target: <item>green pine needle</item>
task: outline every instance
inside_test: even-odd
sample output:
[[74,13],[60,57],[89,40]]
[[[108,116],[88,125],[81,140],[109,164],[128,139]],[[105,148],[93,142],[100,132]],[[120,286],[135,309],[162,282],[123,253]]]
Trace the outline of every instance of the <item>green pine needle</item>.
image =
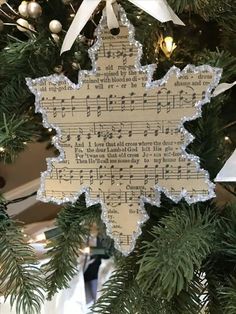
[[236,204],[227,207],[224,212],[226,216],[221,221],[220,227],[221,235],[221,240],[219,244],[220,250],[226,256],[228,260],[234,263],[236,262]]
[[153,228],[151,233],[154,238],[152,242],[146,242],[144,248],[144,253],[139,263],[140,269],[137,278],[140,285],[144,291],[149,291],[153,295],[158,295],[169,300],[175,295],[179,295],[182,290],[193,280],[195,270],[200,269],[204,260],[211,251],[215,226],[207,209],[202,215],[197,205],[189,207],[185,207],[181,209],[177,208],[173,211],[171,215],[162,219],[160,225]]
[[0,290],[6,300],[9,296],[11,306],[15,305],[16,311],[17,314],[36,314],[40,312],[40,308],[44,298],[43,292],[44,288],[44,282],[42,274],[38,267],[36,265],[36,258],[34,253],[30,246],[25,243],[23,235],[19,227],[1,211],[0,214],[0,266],[1,264],[0,273]]
[[205,49],[195,56],[194,61],[196,63],[201,65],[206,64],[210,65],[214,67],[223,68],[222,79],[223,82],[227,82],[231,81],[234,77],[236,72],[236,56],[233,56],[230,52],[222,50],[221,50],[217,48],[215,51],[211,51],[207,49]]
[[31,117],[27,117],[27,115],[22,116],[14,115],[16,114],[7,115],[3,113],[2,115],[3,119],[0,118],[0,146],[4,148],[4,152],[0,153],[0,158],[5,162],[13,162],[16,158],[20,152],[24,150],[27,143],[31,142],[34,138],[35,141],[38,136],[35,122]]
[[231,278],[228,285],[224,287],[219,288],[218,290],[219,296],[220,301],[221,299],[222,307],[223,309],[222,314],[235,314],[236,312],[236,280],[235,278]]
[[158,310],[162,307],[161,303],[156,301],[151,298],[150,293],[144,295],[135,279],[135,275],[138,269],[136,265],[136,258],[134,254],[126,258],[121,258],[118,263],[116,271],[112,275],[108,281],[104,286],[102,291],[102,295],[99,299],[91,309],[92,313],[103,314],[155,314],[159,313]]
[[48,263],[44,265],[44,270],[46,274],[47,284],[48,299],[51,299],[55,293],[56,293],[61,289],[68,288],[70,281],[77,272],[78,258],[80,254],[79,250],[86,240],[90,232],[91,223],[100,220],[100,213],[99,206],[93,206],[87,209],[85,202],[81,199],[74,205],[69,205],[61,210],[57,219],[57,225],[61,233],[53,239],[49,246],[50,249],[47,254],[50,259]]

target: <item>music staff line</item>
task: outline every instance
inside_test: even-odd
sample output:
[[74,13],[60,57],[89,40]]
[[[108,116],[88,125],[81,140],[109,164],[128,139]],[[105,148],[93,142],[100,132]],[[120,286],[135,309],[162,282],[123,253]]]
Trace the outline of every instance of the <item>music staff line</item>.
[[[155,197],[155,192],[154,190],[144,191],[111,191],[105,192],[100,189],[98,191],[94,191],[90,190],[90,196],[93,200],[98,198],[102,200],[106,205],[117,206],[123,204],[128,204],[131,208],[133,205],[131,202],[135,201],[134,202],[136,203],[140,198],[142,196],[150,199]],[[68,196],[68,192],[58,191],[52,190],[46,190],[45,192],[45,196],[49,196],[53,195],[57,198],[63,198]],[[68,191],[72,195],[71,196],[75,195],[78,191]]]
[[82,122],[78,124],[76,123],[61,123],[60,126],[62,130],[62,138],[61,143],[65,142],[70,141],[72,136],[76,136],[78,141],[84,136],[89,140],[92,136],[96,136],[99,138],[104,138],[104,139],[116,137],[118,138],[122,138],[122,136],[126,136],[130,137],[134,135],[142,135],[145,137],[149,135],[157,136],[160,134],[171,134],[173,135],[179,133],[179,120],[157,120],[148,122],[142,121],[135,121],[113,122],[104,122],[100,123],[98,122],[84,123]]
[[[90,190],[89,194],[91,199],[99,199],[104,202],[107,206],[111,206],[115,207],[126,203],[130,207],[136,206],[142,196],[150,199],[156,199],[156,193],[154,189],[148,190],[141,190],[143,189],[132,191],[120,191],[122,190],[114,191],[103,191],[100,189],[97,191]],[[69,193],[72,197],[78,193],[78,191],[68,191],[46,190],[43,196],[50,197],[52,196],[61,199],[67,197]],[[203,195],[207,195],[209,193],[205,190],[197,189],[192,189],[188,191],[190,196],[192,192],[193,195],[199,194]],[[172,188],[171,191],[172,194],[178,196],[182,192],[182,188],[177,190]]]
[[124,234],[116,231],[113,231],[113,236],[117,238],[118,237],[120,244],[121,245],[128,245],[133,242],[133,236],[128,234]]
[[110,181],[111,185],[112,185],[120,181],[127,181],[131,184],[133,180],[136,181],[142,181],[144,185],[148,184],[150,181],[154,184],[156,184],[161,180],[168,180],[173,179],[177,180],[184,179],[193,179],[204,178],[204,174],[196,171],[196,168],[189,163],[186,167],[179,166],[175,167],[167,164],[166,166],[160,168],[157,164],[155,167],[148,167],[147,165],[143,167],[134,167],[131,165],[128,167],[119,168],[115,168],[113,165],[108,168],[103,166],[97,167],[99,168],[81,169],[64,167],[62,168],[54,168],[50,176],[51,180],[67,181],[71,183],[74,181],[80,181],[80,184],[85,184],[83,183],[88,182],[92,185],[97,180],[101,186],[105,181]]
[[97,54],[98,58],[105,58],[103,57],[110,58],[122,58],[123,60],[123,65],[126,65],[127,63],[127,57],[131,57],[137,54],[137,48],[132,45],[127,45],[127,42],[123,41],[125,42],[119,41],[121,42],[107,43],[103,43],[99,50]]
[[116,95],[111,95],[107,97],[103,97],[99,95],[96,97],[92,97],[88,96],[84,98],[78,98],[74,96],[68,99],[65,99],[53,97],[50,99],[42,97],[41,102],[43,108],[47,109],[48,114],[50,114],[55,118],[59,113],[63,119],[67,114],[71,114],[72,118],[76,113],[85,113],[88,118],[92,112],[96,112],[97,116],[101,116],[102,112],[111,112],[120,111],[118,112],[140,110],[138,111],[155,110],[158,114],[164,109],[167,113],[174,109],[186,109],[194,107],[197,100],[205,97],[205,93],[199,94],[188,94],[184,96],[184,91],[182,91],[178,94],[171,94],[171,92],[167,90],[164,96],[160,90],[156,95],[149,95],[145,92],[142,96],[138,96],[131,92],[129,96],[116,97]]

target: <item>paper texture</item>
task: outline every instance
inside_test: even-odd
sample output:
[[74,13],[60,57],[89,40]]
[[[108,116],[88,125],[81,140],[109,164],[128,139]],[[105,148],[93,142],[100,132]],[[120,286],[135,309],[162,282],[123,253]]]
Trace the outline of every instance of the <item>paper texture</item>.
[[197,197],[210,198],[209,183],[206,172],[197,168],[197,162],[191,157],[186,157],[181,149],[187,138],[180,129],[181,121],[184,117],[196,117],[200,109],[196,105],[206,97],[206,91],[215,79],[213,71],[189,71],[177,78],[174,70],[170,73],[166,83],[162,82],[161,86],[146,88],[148,78],[147,73],[136,70],[135,65],[138,51],[137,47],[129,42],[128,36],[129,30],[122,25],[119,36],[113,37],[105,26],[102,36],[103,40],[98,52],[96,74],[86,76],[80,88],[76,88],[62,75],[56,84],[51,77],[34,81],[33,87],[39,94],[40,102],[50,124],[60,128],[62,136],[58,143],[64,149],[64,161],[52,163],[52,171],[45,176],[43,196],[47,199],[55,197],[58,202],[74,196],[83,188],[89,188],[91,199],[98,199],[102,203],[106,213],[105,221],[123,253],[129,252],[133,241],[133,235],[137,230],[143,218],[143,211],[140,206],[145,200],[158,204],[158,194],[154,187],[159,187],[176,201],[187,193],[189,202],[198,201]]

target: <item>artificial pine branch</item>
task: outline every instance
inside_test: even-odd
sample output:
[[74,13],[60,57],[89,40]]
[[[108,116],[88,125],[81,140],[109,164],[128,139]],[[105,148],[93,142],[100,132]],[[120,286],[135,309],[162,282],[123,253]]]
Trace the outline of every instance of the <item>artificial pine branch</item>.
[[215,243],[214,248],[209,255],[205,261],[204,265],[202,267],[202,271],[205,275],[207,283],[207,300],[206,313],[213,314],[223,313],[225,314],[228,312],[224,312],[225,307],[225,303],[229,301],[226,300],[223,293],[232,287],[231,280],[235,274],[235,262],[236,258],[235,249],[235,242],[236,238],[235,234],[236,220],[235,209],[235,205],[230,206],[225,206],[225,208],[220,208],[220,216],[218,216],[217,223],[215,229]]
[[[166,300],[157,295],[153,296],[152,293],[152,286],[145,290],[141,288],[139,283],[136,278],[139,270],[138,260],[139,260],[141,252],[144,251],[142,247],[142,240],[139,239],[134,252],[126,258],[119,257],[116,263],[117,268],[102,289],[102,295],[91,308],[91,313],[104,314],[199,314],[205,302],[201,298],[205,291],[205,283],[204,283],[200,272],[195,272],[194,277],[185,290],[182,290],[178,296],[175,295],[171,300]],[[149,237],[147,231],[144,231],[142,236]],[[147,225],[145,229],[150,229]]]
[[222,314],[235,314],[236,312],[236,280],[234,277],[230,279],[228,285],[224,287],[222,287],[218,289],[219,299],[221,300],[222,306]]
[[[127,259],[121,258],[121,263],[120,265],[105,284],[102,291],[102,295],[92,308],[92,313],[110,314],[114,314],[119,313],[121,304],[122,304],[127,296],[128,291],[132,288],[132,284],[134,279],[134,274],[135,262],[132,272],[131,269],[131,264],[133,264],[132,254]],[[127,262],[123,263],[125,259],[125,261]]]
[[100,298],[92,309],[91,313],[108,314],[154,314],[163,313],[170,314],[159,300],[156,300],[151,297],[150,294],[144,294],[135,280],[129,280],[126,278],[125,282],[121,282],[124,280],[123,272],[122,268],[121,270],[115,273],[114,275],[104,288],[104,295]]
[[77,272],[76,268],[78,264],[78,258],[80,254],[79,250],[85,242],[90,232],[90,227],[93,222],[99,221],[100,217],[100,208],[98,205],[87,208],[83,196],[73,205],[69,205],[62,209],[57,218],[57,225],[60,231],[59,235],[52,239],[52,241],[49,245],[50,250],[46,254],[50,259],[48,263],[44,265],[44,270],[46,274],[47,284],[48,299],[51,299],[55,293],[56,293],[61,289],[68,288],[70,281]]
[[168,2],[169,4],[175,12],[180,13],[184,13],[182,12],[186,11],[194,13],[201,13],[204,8],[205,10],[206,5],[209,1],[210,0],[204,1],[206,0],[169,0]]
[[224,163],[222,159],[223,145],[225,145],[224,135],[225,135],[222,129],[222,121],[221,116],[222,106],[224,102],[225,96],[220,96],[220,97],[211,101],[211,103],[203,107],[202,116],[201,118],[194,121],[186,122],[185,125],[186,129],[195,137],[193,142],[187,147],[186,151],[195,155],[200,156],[201,160],[201,168],[208,170],[211,179],[213,180],[222,167]]
[[44,280],[41,272],[36,264],[36,258],[34,253],[30,246],[25,243],[23,235],[19,227],[7,215],[3,209],[0,212],[0,266],[1,264],[0,273],[0,290],[6,300],[9,296],[11,306],[15,305],[16,311],[17,314],[35,314],[40,312],[40,308],[44,298],[43,292],[44,288]]
[[25,78],[23,78],[19,75],[14,75],[6,85],[1,88],[0,89],[1,93],[0,104],[0,113],[12,114],[12,112],[21,114],[29,107],[30,103],[29,99],[32,98],[29,91],[24,87],[25,83]]
[[6,85],[8,82],[7,80],[13,76],[16,73],[22,77],[35,77],[43,75],[50,75],[53,71],[53,67],[57,64],[59,64],[59,50],[55,43],[48,37],[48,34],[42,33],[38,37],[33,40],[29,40],[22,42],[16,42],[8,43],[7,49],[2,50],[0,54],[1,78],[0,86]]
[[236,5],[235,7],[235,2],[230,0],[168,0],[168,2],[171,6],[174,11],[178,13],[182,13],[187,12],[194,14],[198,14],[204,18],[204,19],[208,20],[213,18],[217,20],[222,21],[223,24],[229,24],[231,23],[231,19],[227,21],[227,19],[223,17],[225,15],[232,18],[235,22],[235,16],[234,16]]
[[223,68],[223,71],[221,81],[226,82],[232,81],[235,76],[236,70],[236,56],[232,55],[231,53],[227,51],[221,50],[217,47],[216,50],[212,51],[208,49],[205,49],[197,54],[194,58],[194,63],[201,64],[201,65],[206,64],[208,64],[214,67],[216,67]]
[[132,276],[132,268],[128,271],[126,267],[123,266],[118,269],[110,278],[108,282],[104,286],[102,295],[91,309],[91,313],[104,314],[199,314],[205,304],[205,300],[200,299],[204,290],[203,286],[196,277],[189,285],[187,290],[183,290],[180,294],[169,301],[151,295],[151,289],[147,291],[143,291],[136,280]]
[[151,233],[154,239],[145,243],[143,255],[139,263],[140,269],[137,278],[142,289],[146,291],[149,290],[152,295],[160,296],[170,301],[174,295],[179,295],[182,290],[187,288],[187,286],[193,279],[195,270],[200,269],[203,262],[211,250],[214,240],[215,225],[210,214],[208,209],[202,214],[197,204],[190,207],[186,206],[174,209],[171,215],[162,219],[159,226],[154,227]]
[[203,10],[202,15],[205,19],[209,20],[213,20],[212,19],[216,20],[223,29],[228,32],[235,32],[236,12],[236,3],[235,1],[227,0],[208,0],[208,2],[206,6]]
[[34,139],[35,141],[38,136],[39,138],[39,134],[37,134],[37,126],[34,121],[32,117],[28,117],[25,115],[21,116],[17,115],[11,113],[11,115],[7,115],[3,113],[2,116],[2,122],[0,118],[0,146],[4,148],[4,152],[1,157],[4,162],[13,162],[20,152],[24,150],[27,143],[32,141]]
[[[236,1],[228,0],[167,0],[173,9],[186,23],[187,27],[173,27],[171,23],[161,24],[126,1],[121,1],[127,11],[129,17],[136,28],[137,39],[144,45],[144,63],[156,63],[159,57],[158,73],[163,76],[172,64],[182,67],[187,63],[206,63],[224,68],[223,77],[224,82],[232,80],[235,72],[235,59],[226,51],[234,48],[232,39],[233,31],[227,33],[224,29],[231,29],[235,26],[236,18],[234,7]],[[79,62],[82,69],[87,62],[87,55],[75,44],[72,50],[64,55],[62,61],[59,57],[59,47],[53,42],[47,29],[49,21],[55,18],[60,20],[63,15],[63,28],[67,29],[70,22],[66,17],[66,9],[62,4],[61,0],[55,0],[43,2],[43,17],[33,22],[39,34],[33,41],[19,36],[24,42],[17,40],[13,44],[6,41],[1,43],[1,47],[8,47],[0,53],[0,111],[7,115],[7,125],[14,126],[9,113],[15,112],[16,116],[15,120],[19,121],[34,117],[29,114],[28,108],[33,105],[33,100],[28,97],[28,92],[24,83],[25,76],[37,77],[53,73],[56,65],[63,64],[66,76],[71,71],[70,66],[73,61]],[[122,314],[193,314],[198,313],[202,303],[199,297],[203,288],[195,270],[197,268],[190,256],[190,261],[193,265],[192,280],[185,280],[184,288],[178,295],[174,294],[169,302],[156,296],[150,296],[151,289],[146,289],[141,288],[135,277],[139,269],[137,263],[143,251],[139,246],[131,259],[122,259],[123,263],[118,264],[118,273],[109,281],[111,288],[107,285],[104,297],[97,302],[97,313]],[[223,313],[217,288],[226,287],[230,289],[222,290],[228,301],[221,301],[226,305],[225,309],[235,309],[233,302],[235,284],[226,285],[223,279],[234,271],[235,263],[235,242],[234,226],[228,219],[222,226],[222,231],[217,242],[224,244],[217,248],[217,252],[211,251],[208,263],[204,267],[207,276],[210,305],[208,307],[211,314]],[[72,246],[78,247],[78,243],[87,232],[82,223],[73,221],[77,216],[75,207],[62,212],[62,217],[57,218],[64,231],[54,242],[55,248],[51,250],[52,261],[50,265],[54,283],[47,288],[55,293],[58,288],[67,286],[77,263],[78,250],[73,250]],[[197,155],[201,156],[203,166],[210,171],[212,178],[219,168],[218,157],[224,154],[225,146],[221,144],[222,133],[219,119],[222,115],[221,107],[229,107],[230,97],[221,96],[209,105],[204,107],[203,118],[192,123],[192,133],[196,135],[196,139],[191,146],[191,151]],[[178,46],[170,60],[162,60],[156,49],[158,37],[154,29],[158,29],[162,31],[167,30],[172,34]],[[26,133],[29,139],[33,133],[29,124],[19,123],[19,129],[14,127],[14,133],[19,134]],[[5,141],[7,147],[15,149],[9,149],[10,155],[16,155],[18,147],[16,139],[15,144],[11,141]],[[154,232],[149,238],[150,246],[157,243],[157,236]],[[159,268],[155,267],[147,276],[147,280],[160,272]],[[197,240],[193,245],[193,250],[202,252]],[[225,52],[214,51],[215,46],[223,47]],[[5,36],[1,36],[1,41],[11,37],[10,33]],[[4,127],[3,115],[0,115],[0,125]],[[84,217],[89,209],[80,212]],[[213,23],[204,22],[202,18],[206,20],[214,20]],[[176,218],[173,222],[173,226],[180,221]],[[185,226],[178,233],[186,232]],[[214,225],[210,223],[209,227],[211,231]],[[198,232],[201,240],[202,230]],[[80,60],[75,57],[80,53]],[[182,207],[178,204],[179,213]],[[14,36],[20,35],[13,31]],[[74,71],[73,78],[78,74]],[[32,125],[36,120],[30,120]],[[173,238],[169,243],[175,243]],[[233,111],[229,113],[231,119]],[[160,261],[155,259],[156,265]],[[149,219],[153,222],[154,216]],[[15,76],[19,77],[18,83]],[[165,212],[169,215],[169,209]],[[223,42],[221,36],[225,37]]]
[[135,276],[138,270],[138,267],[136,262],[137,258],[136,254],[132,253],[133,254],[126,258],[119,258],[117,262],[117,268],[108,281],[104,286],[102,290],[102,295],[91,309],[91,313],[104,314],[155,314],[159,313],[158,310],[163,306],[158,302],[152,299],[149,293],[145,294],[142,292],[136,280],[135,281]]
[[236,203],[234,203],[234,204],[226,206],[223,211],[219,226],[220,237],[220,241],[218,244],[218,252],[219,252],[227,258],[227,261],[232,262],[234,265],[236,262]]
[[171,307],[171,313],[176,314],[198,314],[203,313],[205,312],[201,312],[206,305],[207,301],[207,287],[206,280],[204,274],[199,271],[195,271],[194,274],[193,280],[190,281],[187,286],[185,290],[182,290],[178,296],[174,296],[171,300],[170,302],[172,306]]

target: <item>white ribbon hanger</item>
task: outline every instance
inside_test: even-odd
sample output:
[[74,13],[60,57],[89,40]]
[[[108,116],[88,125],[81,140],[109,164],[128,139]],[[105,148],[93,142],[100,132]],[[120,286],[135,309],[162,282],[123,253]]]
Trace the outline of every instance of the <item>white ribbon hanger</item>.
[[217,86],[213,93],[213,97],[215,97],[226,91],[230,89],[234,86],[236,85],[236,81],[232,82],[234,83],[222,83]]
[[223,167],[220,171],[215,179],[215,182],[236,182],[236,149],[231,156],[226,162]]
[[[65,37],[61,50],[61,54],[66,51],[70,50],[75,40],[91,17],[96,8],[102,0],[83,0],[83,1],[77,12],[73,21]],[[166,0],[127,0],[156,19],[163,23],[168,21],[172,21],[175,24],[184,26],[185,25],[174,12],[168,4]],[[107,25],[110,30],[114,28],[119,28],[119,23],[115,14],[113,5],[117,0],[106,0],[106,7]],[[218,85],[214,91],[212,96],[215,97],[226,91],[236,85],[236,81],[232,83],[223,83]]]
[[[66,51],[70,50],[74,42],[92,15],[98,5],[102,0],[83,0],[83,1],[77,12],[73,21],[65,37],[61,50],[61,54]],[[185,25],[178,17],[170,7],[166,1],[167,0],[127,0],[129,1],[153,17],[161,22],[173,21],[174,24],[181,25]],[[109,29],[118,28],[119,24],[113,8],[113,4],[117,0],[106,0],[106,5],[107,23]]]

